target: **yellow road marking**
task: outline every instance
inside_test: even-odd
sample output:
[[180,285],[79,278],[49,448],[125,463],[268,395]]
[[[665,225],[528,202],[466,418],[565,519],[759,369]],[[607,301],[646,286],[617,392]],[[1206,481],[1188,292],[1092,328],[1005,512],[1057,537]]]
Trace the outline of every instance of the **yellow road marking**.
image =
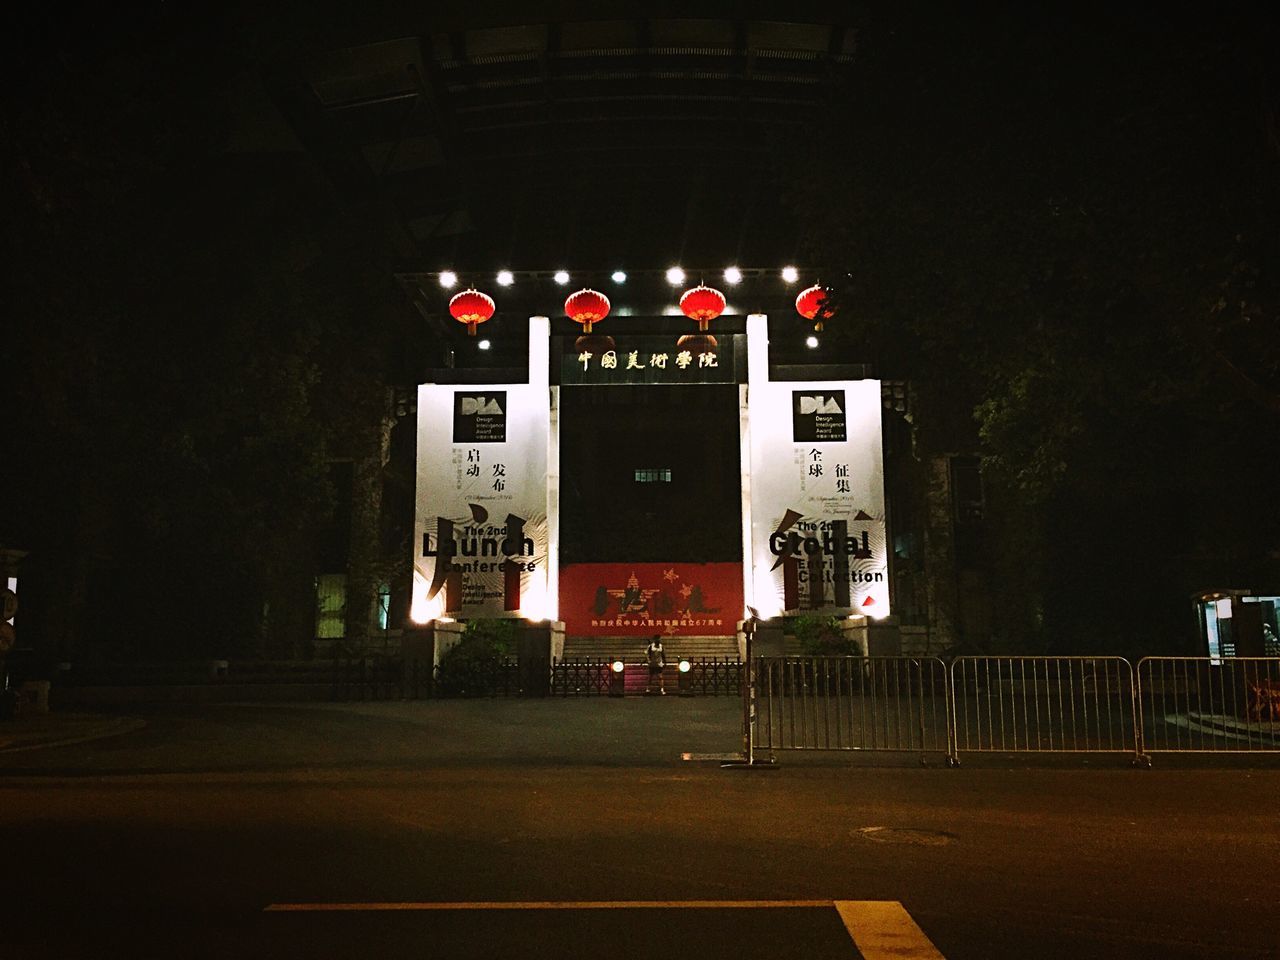
[[894,901],[835,901],[834,905],[858,949],[867,960],[944,960],[942,955],[914,921],[901,903]]

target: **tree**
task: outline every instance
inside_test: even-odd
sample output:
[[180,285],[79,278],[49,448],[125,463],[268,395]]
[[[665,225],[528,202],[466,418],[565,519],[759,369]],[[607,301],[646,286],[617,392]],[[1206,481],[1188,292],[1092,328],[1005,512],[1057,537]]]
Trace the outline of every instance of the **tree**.
[[1005,642],[1062,649],[1173,648],[1186,634],[1186,593],[1213,584],[1257,585],[1277,575],[1280,512],[1267,488],[1277,474],[1277,452],[1259,433],[1275,430],[1280,342],[1274,229],[1280,209],[1273,84],[1264,52],[1273,29],[1258,20],[1155,21],[1134,12],[1098,24],[1074,23],[1070,14],[1028,9],[985,14],[912,11],[865,24],[848,107],[832,116],[820,148],[803,157],[810,188],[798,198],[815,224],[813,259],[844,265],[834,292],[842,313],[831,327],[836,350],[851,358],[873,357],[884,374],[913,380],[918,451],[979,450],[991,505],[986,558]]

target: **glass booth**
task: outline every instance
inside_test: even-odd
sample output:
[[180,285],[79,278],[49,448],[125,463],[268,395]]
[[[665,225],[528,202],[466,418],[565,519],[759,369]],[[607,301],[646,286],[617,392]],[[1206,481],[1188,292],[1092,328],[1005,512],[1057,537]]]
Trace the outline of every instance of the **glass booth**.
[[1192,597],[1198,624],[1201,649],[1206,650],[1208,656],[1216,660],[1222,657],[1280,657],[1280,623],[1277,619],[1277,608],[1280,604],[1280,595],[1257,595],[1253,590],[1206,590]]

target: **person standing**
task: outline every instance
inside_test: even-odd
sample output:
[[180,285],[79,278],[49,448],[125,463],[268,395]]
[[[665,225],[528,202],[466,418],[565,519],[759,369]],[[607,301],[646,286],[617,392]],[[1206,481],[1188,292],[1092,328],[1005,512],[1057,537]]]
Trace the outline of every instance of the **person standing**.
[[646,650],[646,655],[648,663],[649,677],[648,686],[646,692],[652,694],[654,683],[656,677],[661,695],[665,695],[665,680],[663,674],[665,666],[665,652],[662,642],[661,635],[654,635]]

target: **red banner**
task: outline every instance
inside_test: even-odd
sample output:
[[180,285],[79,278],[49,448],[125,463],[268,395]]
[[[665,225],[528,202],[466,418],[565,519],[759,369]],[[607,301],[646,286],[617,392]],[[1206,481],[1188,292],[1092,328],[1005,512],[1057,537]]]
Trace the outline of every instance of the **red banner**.
[[569,564],[560,569],[559,611],[569,636],[643,637],[658,633],[669,636],[734,636],[738,622],[743,618],[742,566],[738,563]]

